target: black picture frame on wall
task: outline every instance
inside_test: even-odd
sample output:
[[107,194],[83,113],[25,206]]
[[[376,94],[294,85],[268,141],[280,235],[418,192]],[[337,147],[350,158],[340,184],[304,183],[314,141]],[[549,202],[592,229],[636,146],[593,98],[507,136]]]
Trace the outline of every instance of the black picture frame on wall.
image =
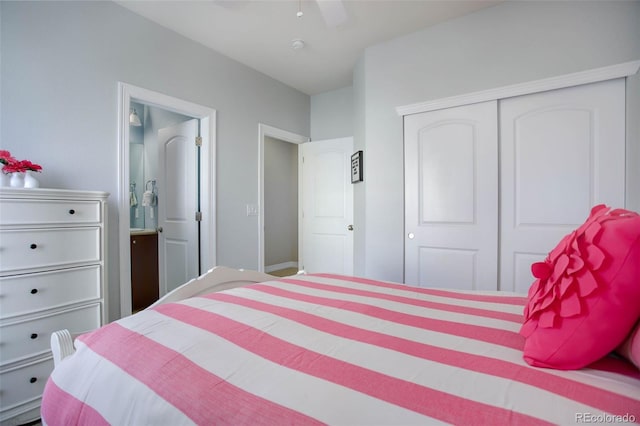
[[358,151],[351,156],[351,183],[363,182],[363,151]]

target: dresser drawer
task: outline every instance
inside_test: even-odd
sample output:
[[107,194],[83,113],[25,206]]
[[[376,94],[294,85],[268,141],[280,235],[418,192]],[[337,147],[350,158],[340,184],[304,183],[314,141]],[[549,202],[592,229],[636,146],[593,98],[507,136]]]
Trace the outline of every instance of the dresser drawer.
[[74,303],[100,299],[101,266],[95,265],[88,267],[73,268],[37,273],[0,277],[0,319],[40,311]]
[[35,200],[4,199],[2,202],[2,208],[0,211],[0,225],[32,225],[55,224],[80,224],[99,223],[102,218],[101,203],[96,201]]
[[0,231],[0,272],[16,271],[22,269],[48,268],[85,263],[95,263],[101,259],[100,227],[82,227],[75,228],[30,229],[26,230],[6,230]]
[[36,362],[14,369],[0,373],[0,406],[2,411],[8,410],[16,406],[41,397],[46,382],[54,367],[52,358],[42,361]]
[[99,303],[32,319],[4,325],[0,327],[0,346],[2,350],[0,354],[0,365],[21,360],[28,357],[42,354],[50,350],[50,337],[52,332],[62,329],[67,329],[72,333],[78,333],[97,329],[101,322],[101,308]]

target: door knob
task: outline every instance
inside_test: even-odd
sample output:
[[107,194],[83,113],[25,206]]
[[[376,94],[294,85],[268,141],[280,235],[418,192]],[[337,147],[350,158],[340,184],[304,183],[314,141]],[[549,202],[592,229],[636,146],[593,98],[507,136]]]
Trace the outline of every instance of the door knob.
[[161,233],[163,232],[163,228],[162,227],[158,227],[157,230],[157,232]]
[[353,225],[348,225],[347,229],[350,231],[353,231],[354,229]]
[[408,236],[409,239],[414,239],[415,236],[414,233],[409,233]]

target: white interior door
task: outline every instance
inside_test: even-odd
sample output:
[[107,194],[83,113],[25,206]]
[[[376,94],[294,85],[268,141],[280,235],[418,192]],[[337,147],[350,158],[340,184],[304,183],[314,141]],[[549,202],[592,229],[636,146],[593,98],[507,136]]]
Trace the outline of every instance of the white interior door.
[[307,273],[322,272],[339,273],[349,275],[353,274],[353,191],[350,172],[351,166],[350,158],[353,151],[353,138],[336,139],[300,144],[300,153],[303,158],[302,169],[302,189],[301,193],[303,214],[302,223],[302,267]]
[[497,101],[481,103],[406,116],[404,124],[405,132],[405,282],[412,285],[484,290],[497,290],[498,170],[497,116]]
[[583,223],[594,204],[605,203],[613,207],[624,207],[625,169],[625,79],[620,79],[506,99],[500,102],[501,165],[501,289],[523,292],[527,292],[533,280],[530,270],[531,263],[542,260],[561,238]]
[[197,193],[198,177],[196,137],[198,133],[198,119],[193,119],[158,131],[159,150],[159,166],[160,170],[158,178],[159,197],[158,201],[159,257],[160,271],[159,275],[161,296],[198,275],[199,256],[198,243],[198,223],[195,216],[198,206]]

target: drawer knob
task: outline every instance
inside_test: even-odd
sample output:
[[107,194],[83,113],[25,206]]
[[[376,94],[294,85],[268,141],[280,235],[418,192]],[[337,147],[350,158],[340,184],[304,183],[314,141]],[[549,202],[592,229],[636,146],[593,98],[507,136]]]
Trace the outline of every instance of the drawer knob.
[[73,215],[75,214],[75,210],[73,209],[71,209],[67,212],[69,212],[69,214]]
[[37,244],[33,243],[30,245],[31,250],[32,249],[36,249],[37,248]]
[[29,381],[31,384],[32,382],[32,384],[37,382],[37,378],[35,377],[31,377]]
[[34,294],[38,293],[38,289],[34,289],[36,288],[32,289],[31,289],[30,293],[33,294]]
[[36,339],[38,336],[38,334],[36,333],[32,333],[30,336],[31,339]]

